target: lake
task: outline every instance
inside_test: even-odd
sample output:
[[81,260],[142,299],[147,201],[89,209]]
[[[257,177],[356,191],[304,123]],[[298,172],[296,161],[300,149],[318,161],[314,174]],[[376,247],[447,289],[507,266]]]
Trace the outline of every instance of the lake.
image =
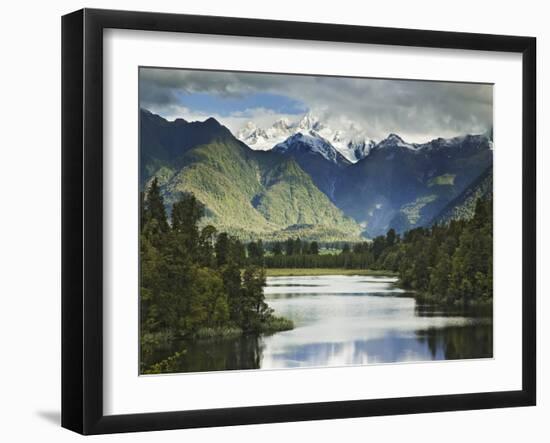
[[492,318],[467,317],[418,305],[412,295],[394,286],[397,278],[361,276],[301,276],[297,277],[267,277],[266,300],[277,316],[283,316],[294,321],[295,329],[259,337],[252,336],[229,339],[211,339],[185,343],[186,353],[180,360],[178,371],[185,372],[237,369],[267,369],[309,367],[318,367],[456,359],[492,358]]

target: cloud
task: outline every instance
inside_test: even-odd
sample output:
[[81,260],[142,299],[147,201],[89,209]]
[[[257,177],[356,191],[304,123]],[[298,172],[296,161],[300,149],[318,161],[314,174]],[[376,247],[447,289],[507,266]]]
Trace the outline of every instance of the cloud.
[[163,117],[169,120],[174,120],[177,118],[183,118],[189,121],[203,121],[212,117],[230,129],[234,134],[240,130],[247,122],[252,121],[259,127],[268,127],[281,118],[285,118],[291,121],[295,119],[297,115],[274,112],[273,110],[264,108],[249,108],[242,111],[235,112],[229,115],[225,114],[197,112],[186,107],[176,104],[156,105],[151,103],[147,106],[142,106],[150,111]]
[[[398,133],[409,141],[422,142],[439,136],[446,137],[468,133],[481,133],[492,127],[493,113],[492,85],[482,84],[334,77],[275,74],[142,68],[140,72],[140,105],[169,118],[178,116],[188,119],[197,112],[182,108],[181,94],[206,93],[233,99],[257,93],[268,93],[282,95],[298,101],[330,123],[339,124],[353,122],[372,138],[379,140],[391,132]],[[239,110],[219,118],[234,131],[250,119],[261,125],[260,120],[270,123],[284,115],[260,107],[255,109]],[[186,114],[177,114],[180,110]]]

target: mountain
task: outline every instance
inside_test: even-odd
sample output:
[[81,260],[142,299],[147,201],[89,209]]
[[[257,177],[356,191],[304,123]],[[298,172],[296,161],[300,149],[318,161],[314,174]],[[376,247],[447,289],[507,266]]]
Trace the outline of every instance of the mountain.
[[283,142],[276,145],[271,151],[294,159],[304,171],[308,173],[318,188],[326,194],[326,195],[333,200],[336,180],[345,168],[352,164],[327,141],[311,130],[309,135],[305,135],[301,133],[296,133]]
[[206,205],[208,222],[241,237],[284,238],[290,235],[326,240],[357,238],[359,232],[368,237],[385,234],[390,227],[400,232],[419,226],[429,226],[435,221],[448,219],[471,210],[468,190],[485,171],[492,166],[493,152],[490,134],[469,135],[447,139],[438,138],[426,143],[409,143],[397,134],[390,134],[378,143],[369,142],[355,147],[368,154],[355,163],[351,162],[323,134],[328,131],[315,117],[307,115],[296,123],[281,121],[264,134],[251,126],[247,138],[270,140],[292,133],[268,150],[252,149],[232,135],[229,130],[211,118],[203,122],[190,122],[180,119],[170,122],[143,109],[141,113],[140,133],[141,143],[140,183],[142,187],[154,176],[158,177],[168,205],[182,192],[192,192]]
[[333,199],[337,206],[354,219],[364,228],[368,237],[386,233],[389,228],[393,228],[400,232],[419,226],[428,225],[435,216],[454,198],[462,192],[485,170],[492,164],[492,144],[487,136],[481,135],[471,135],[449,139],[439,138],[423,144],[408,143],[396,134],[391,134],[371,149],[369,155],[348,168],[336,181]]
[[[153,120],[149,114],[142,113],[142,119],[148,119],[149,138],[142,138],[142,156],[145,170],[156,170],[150,177],[157,176],[166,202],[169,207],[183,191],[193,193],[206,207],[205,223],[213,224],[218,230],[227,232],[245,239],[260,237],[264,239],[283,239],[292,235],[310,239],[350,240],[359,238],[360,228],[351,218],[345,216],[314,183],[311,178],[292,157],[275,152],[254,151],[233,136],[228,130],[213,119],[202,122],[193,122],[193,131],[187,122],[186,141],[175,142],[169,135],[180,122],[168,122],[157,115]],[[170,152],[170,156],[162,156],[162,164],[143,155],[155,150],[155,146],[145,145],[150,139],[160,143],[167,140],[167,146],[161,146],[161,153]],[[204,138],[200,136],[207,128],[214,136]],[[190,140],[199,140],[194,145]]]
[[488,198],[493,196],[493,167],[491,165],[470,185],[459,195],[448,203],[432,221],[432,224],[447,224],[452,220],[471,219],[475,212],[476,201],[480,198]]
[[305,135],[299,132],[286,139],[285,141],[274,146],[272,150],[275,152],[293,156],[293,155],[297,156],[301,154],[320,156],[329,162],[339,166],[346,166],[352,163],[348,160],[333,147],[329,142],[313,131],[310,131],[309,135]]
[[270,126],[266,128],[257,127],[253,122],[248,122],[241,130],[237,132],[236,137],[255,150],[269,150],[296,134],[300,133],[305,136],[311,136],[315,138],[322,138],[351,163],[355,163],[366,156],[375,143],[367,137],[365,133],[352,123],[338,129],[332,128],[326,123],[322,122],[319,117],[311,113],[307,113],[301,118],[293,122],[287,119],[279,119]]
[[372,149],[376,144],[376,141],[360,138],[358,139],[352,139],[344,140],[341,145],[339,143],[337,140],[333,140],[333,145],[340,146],[339,150],[341,152],[345,155],[347,159],[354,163],[364,158],[369,154]]
[[204,122],[188,122],[182,118],[169,122],[161,117],[144,109],[140,109],[140,184],[143,185],[159,168],[176,164],[178,160],[186,151],[195,146],[212,142],[217,139],[223,139],[231,136],[231,132],[212,118],[208,119]]
[[252,122],[248,122],[241,130],[237,132],[236,137],[255,150],[270,150],[277,144],[283,141],[295,133],[293,124],[292,126],[287,119],[279,119],[271,127],[265,128],[259,128]]

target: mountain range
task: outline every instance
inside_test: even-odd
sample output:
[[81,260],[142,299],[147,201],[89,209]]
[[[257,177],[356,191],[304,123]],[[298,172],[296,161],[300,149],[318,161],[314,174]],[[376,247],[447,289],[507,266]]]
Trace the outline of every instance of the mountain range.
[[191,192],[205,205],[207,214],[204,222],[243,238],[281,239],[298,236],[305,239],[327,241],[352,241],[383,234],[392,227],[400,233],[411,228],[471,215],[472,196],[485,195],[492,186],[492,141],[488,135],[468,135],[447,139],[439,138],[423,144],[408,143],[395,133],[376,143],[362,135],[333,131],[309,114],[294,124],[281,119],[268,129],[259,129],[250,123],[235,135],[213,118],[198,123],[180,119],[169,121],[142,108],[140,112],[140,185],[143,190],[153,177],[158,177],[168,207],[183,192]]
[[270,150],[275,146],[286,141],[291,136],[299,134],[323,141],[328,143],[350,162],[354,163],[365,157],[376,143],[352,123],[334,130],[327,124],[322,122],[319,117],[312,113],[308,113],[298,120],[292,123],[287,119],[279,119],[267,128],[258,127],[254,122],[249,122],[240,130],[236,133],[236,137],[255,150]]
[[[142,160],[140,181],[143,189],[153,176],[158,177],[167,205],[171,206],[181,193],[191,192],[206,206],[206,216],[204,222],[212,224],[218,229],[246,239],[251,238],[277,239],[300,234],[303,238],[341,240],[358,239],[361,232],[359,225],[335,206],[291,156],[269,151],[255,151],[237,139],[223,126],[213,119],[209,119],[197,126],[196,122],[177,121],[169,122],[142,109],[140,127]],[[178,144],[176,135],[185,138]]]

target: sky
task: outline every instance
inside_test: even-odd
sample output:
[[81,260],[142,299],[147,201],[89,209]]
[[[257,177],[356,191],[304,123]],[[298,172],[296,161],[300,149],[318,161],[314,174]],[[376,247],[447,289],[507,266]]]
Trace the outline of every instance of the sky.
[[391,133],[396,133],[409,142],[422,143],[438,137],[451,137],[459,135],[483,133],[492,128],[493,114],[493,85],[426,81],[315,76],[152,68],[140,68],[140,106],[169,120],[180,118],[191,121],[214,117],[235,133],[251,120],[259,127],[267,127],[282,118],[297,120],[310,111],[333,129],[337,129],[353,125],[375,140],[381,140]]

